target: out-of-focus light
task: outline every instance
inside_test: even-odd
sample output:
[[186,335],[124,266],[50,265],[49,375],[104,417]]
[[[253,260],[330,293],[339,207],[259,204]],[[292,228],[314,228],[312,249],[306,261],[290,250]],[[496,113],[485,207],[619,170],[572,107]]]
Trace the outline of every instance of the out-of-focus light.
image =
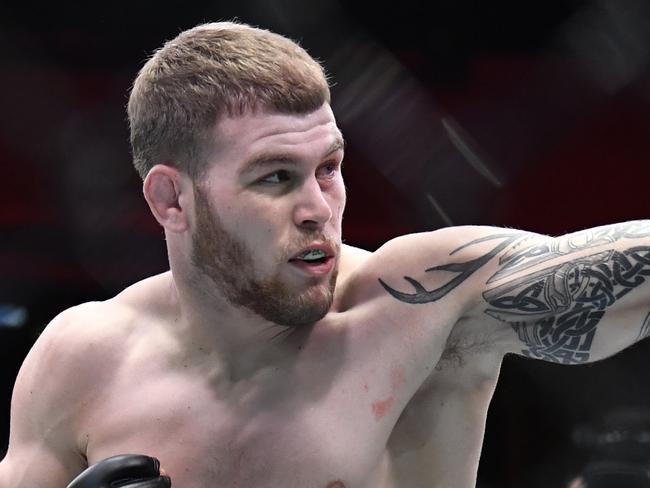
[[0,327],[13,328],[18,328],[23,326],[27,322],[28,314],[27,308],[23,306],[19,306],[11,304],[0,304]]
[[615,91],[638,78],[646,71],[650,57],[650,11],[647,0],[596,0],[589,3],[563,30],[562,36],[567,46],[592,79],[609,91]]

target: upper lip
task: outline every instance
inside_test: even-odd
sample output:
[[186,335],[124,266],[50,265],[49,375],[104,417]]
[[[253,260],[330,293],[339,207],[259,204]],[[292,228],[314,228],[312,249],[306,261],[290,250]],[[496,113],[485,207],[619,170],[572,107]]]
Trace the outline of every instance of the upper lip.
[[327,258],[332,257],[335,255],[333,248],[329,245],[324,243],[315,243],[313,244],[301,249],[301,250],[293,255],[290,259],[291,260],[297,259],[300,256],[309,251],[316,250],[320,250],[324,252]]

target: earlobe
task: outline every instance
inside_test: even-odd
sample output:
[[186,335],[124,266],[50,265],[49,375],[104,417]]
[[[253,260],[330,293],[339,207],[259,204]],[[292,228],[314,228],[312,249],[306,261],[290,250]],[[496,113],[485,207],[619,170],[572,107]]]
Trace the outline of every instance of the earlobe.
[[152,213],[158,222],[167,230],[174,232],[184,232],[188,227],[187,210],[182,203],[187,199],[180,198],[185,189],[185,184],[183,176],[176,168],[169,166],[160,164],[155,166],[150,170],[145,179],[143,185],[143,193]]

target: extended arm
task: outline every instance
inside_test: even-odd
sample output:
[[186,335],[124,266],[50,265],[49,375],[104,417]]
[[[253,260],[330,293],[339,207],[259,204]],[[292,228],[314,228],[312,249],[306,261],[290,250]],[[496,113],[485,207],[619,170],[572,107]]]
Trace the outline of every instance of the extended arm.
[[[650,334],[650,221],[635,221],[591,229],[555,238],[511,230],[480,227],[458,229],[457,233],[463,236],[446,255],[435,253],[435,261],[426,264],[422,275],[404,277],[410,288],[399,282],[380,279],[382,287],[397,300],[415,305],[450,299],[465,301],[463,320],[467,331],[480,330],[482,323],[492,325],[505,351],[516,352],[531,357],[566,364],[576,364],[607,357]],[[440,246],[441,238],[437,235],[431,238],[431,246]],[[452,235],[454,229],[448,229],[442,235]],[[503,326],[511,332],[504,334]]]

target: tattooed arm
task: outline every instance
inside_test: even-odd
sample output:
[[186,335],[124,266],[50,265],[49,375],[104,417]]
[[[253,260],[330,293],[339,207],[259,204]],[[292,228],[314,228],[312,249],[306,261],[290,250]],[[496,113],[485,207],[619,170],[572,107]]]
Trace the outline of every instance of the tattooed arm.
[[[444,260],[433,262],[424,270],[427,275],[437,275],[435,287],[425,286],[426,278],[403,277],[412,289],[402,283],[379,280],[385,291],[401,302],[417,305],[460,296],[465,304],[461,319],[467,331],[477,331],[487,322],[497,333],[505,352],[514,352],[535,358],[566,364],[578,364],[607,357],[650,334],[650,221],[635,221],[592,229],[555,238],[504,229],[477,227],[459,232],[468,239],[451,250]],[[439,245],[432,239],[431,246]]]

